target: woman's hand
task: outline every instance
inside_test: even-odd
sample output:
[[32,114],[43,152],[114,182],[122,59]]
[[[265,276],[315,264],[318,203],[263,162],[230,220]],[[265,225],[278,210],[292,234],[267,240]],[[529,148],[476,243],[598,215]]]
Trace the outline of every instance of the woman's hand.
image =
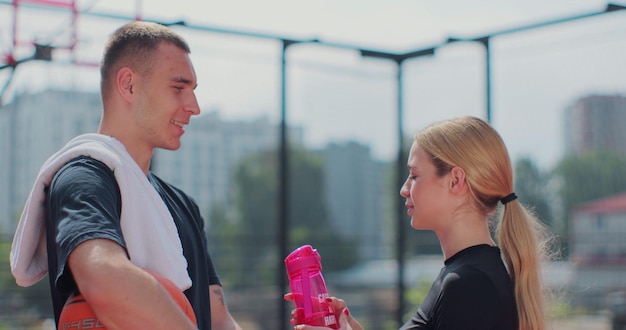
[[[326,298],[326,302],[331,306],[339,323],[340,327],[339,330],[363,330],[363,328],[360,324],[350,313],[344,300],[334,297]],[[290,323],[294,326],[294,330],[333,330],[327,327],[312,326],[300,324],[296,310],[292,310]],[[284,300],[293,301],[293,297],[291,293],[289,293],[284,296]]]

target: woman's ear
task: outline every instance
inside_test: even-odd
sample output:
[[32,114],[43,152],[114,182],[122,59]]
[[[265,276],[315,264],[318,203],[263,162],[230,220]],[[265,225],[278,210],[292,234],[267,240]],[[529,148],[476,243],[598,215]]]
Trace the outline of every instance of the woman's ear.
[[135,79],[136,77],[134,72],[130,68],[126,67],[122,67],[117,73],[116,78],[116,84],[118,93],[128,102],[132,102],[134,97],[133,85],[136,83]]
[[450,178],[450,188],[453,193],[457,193],[461,192],[465,189],[467,188],[465,172],[463,168],[456,166],[451,169],[449,174]]

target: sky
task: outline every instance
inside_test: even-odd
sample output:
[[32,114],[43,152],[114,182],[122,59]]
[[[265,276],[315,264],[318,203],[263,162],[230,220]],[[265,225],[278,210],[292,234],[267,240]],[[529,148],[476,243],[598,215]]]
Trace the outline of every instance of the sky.
[[[393,159],[397,151],[397,65],[389,60],[360,57],[357,48],[403,53],[442,44],[450,36],[470,38],[508,29],[603,10],[607,2],[594,0],[538,0],[516,1],[478,0],[320,0],[310,1],[292,0],[170,1],[86,0],[77,2],[81,11],[172,22],[183,19],[191,25],[303,40],[319,39],[323,44],[306,43],[290,46],[286,52],[287,84],[287,119],[289,124],[303,126],[306,145],[316,148],[331,142],[354,140],[370,145],[374,156],[383,159]],[[513,159],[529,156],[545,169],[553,167],[563,155],[562,117],[566,108],[582,97],[592,94],[626,94],[626,66],[623,61],[626,50],[626,10],[491,38],[492,122],[507,144]],[[197,94],[203,112],[218,111],[224,119],[248,120],[265,115],[278,122],[280,116],[280,73],[281,43],[275,40],[175,27],[190,43],[199,83]],[[485,50],[481,44],[470,42],[460,42],[437,48],[435,55],[407,60],[402,64],[403,128],[407,136],[433,122],[457,116],[472,115],[485,118]],[[75,52],[55,50],[53,63],[31,62],[20,65],[10,81],[3,100],[9,102],[12,95],[53,87],[98,91],[97,65],[107,36],[125,21],[82,14],[77,22],[77,41]],[[17,17],[18,39],[25,41],[39,40],[57,45],[69,45],[72,39],[71,14],[62,10],[45,10],[32,6],[23,6],[15,17],[9,0],[0,0],[0,55],[12,52],[19,58],[33,53],[30,46],[22,44],[12,50],[12,21]],[[9,79],[9,70],[0,70],[0,89]],[[70,65],[73,60],[85,65]],[[329,43],[346,47],[330,47]]]

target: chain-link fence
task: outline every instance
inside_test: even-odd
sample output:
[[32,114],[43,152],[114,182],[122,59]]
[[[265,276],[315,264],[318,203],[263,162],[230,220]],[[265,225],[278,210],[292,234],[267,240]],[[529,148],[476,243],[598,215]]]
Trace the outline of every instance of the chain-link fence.
[[[491,122],[505,140],[515,165],[516,191],[523,203],[530,205],[556,236],[558,257],[546,263],[543,276],[552,293],[547,311],[552,329],[619,329],[626,316],[626,239],[626,149],[626,67],[621,62],[626,47],[624,14],[617,13],[490,38],[488,59],[484,42],[461,41],[441,46],[431,56],[408,59],[401,63],[362,56],[358,51],[315,43],[291,44],[286,55],[286,89],[281,91],[281,45],[279,41],[211,33],[180,27],[173,27],[188,39],[199,80],[198,95],[204,114],[192,120],[178,152],[156,152],[153,167],[156,173],[196,198],[206,222],[209,247],[222,280],[229,309],[244,329],[276,329],[290,314],[281,314],[282,295],[289,290],[279,284],[286,275],[279,252],[279,129],[283,91],[287,113],[290,161],[288,195],[288,249],[310,243],[320,252],[329,291],[347,301],[351,311],[367,329],[398,329],[398,314],[406,321],[414,312],[444,262],[435,235],[410,229],[409,219],[398,219],[396,209],[399,188],[397,183],[398,115],[402,109],[405,149],[416,131],[437,120],[469,114],[485,118],[489,94]],[[8,270],[9,246],[19,213],[35,174],[43,160],[75,134],[96,130],[100,107],[97,92],[97,70],[51,63],[25,65],[14,79],[10,95],[0,109],[0,158],[2,255],[6,256],[0,264],[0,329],[49,328],[52,316],[46,279],[32,288],[17,288]],[[109,34],[119,22],[93,17],[90,22]],[[398,283],[397,246],[403,246],[404,283]],[[406,243],[397,245],[398,225],[406,234]]]

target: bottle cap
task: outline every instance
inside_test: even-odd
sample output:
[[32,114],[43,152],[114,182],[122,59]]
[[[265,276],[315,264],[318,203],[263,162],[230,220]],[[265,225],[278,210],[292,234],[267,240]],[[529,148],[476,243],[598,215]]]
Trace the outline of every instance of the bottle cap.
[[309,245],[303,245],[295,250],[286,257],[284,261],[287,269],[287,271],[290,276],[295,273],[298,273],[301,269],[306,268],[313,268],[317,269],[321,271],[322,269],[321,262],[321,258],[318,252]]

